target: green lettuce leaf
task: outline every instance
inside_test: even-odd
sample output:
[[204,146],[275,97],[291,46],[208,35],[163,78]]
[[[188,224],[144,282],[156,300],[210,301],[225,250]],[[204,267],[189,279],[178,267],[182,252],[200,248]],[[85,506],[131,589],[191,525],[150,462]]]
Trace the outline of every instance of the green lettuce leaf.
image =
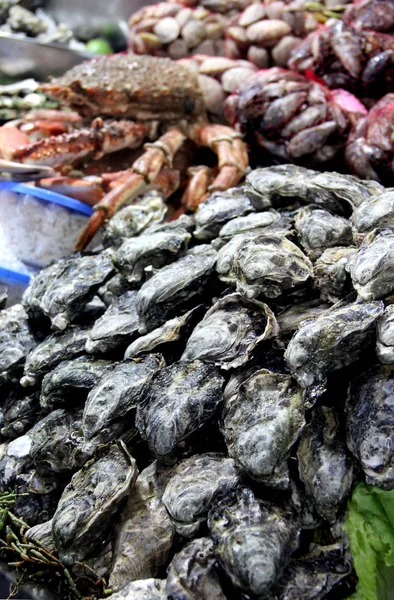
[[355,569],[359,580],[356,591],[350,600],[394,600],[394,553],[394,490],[388,491],[361,483],[356,487],[348,504],[348,513],[344,527],[350,538],[350,547],[353,557]]

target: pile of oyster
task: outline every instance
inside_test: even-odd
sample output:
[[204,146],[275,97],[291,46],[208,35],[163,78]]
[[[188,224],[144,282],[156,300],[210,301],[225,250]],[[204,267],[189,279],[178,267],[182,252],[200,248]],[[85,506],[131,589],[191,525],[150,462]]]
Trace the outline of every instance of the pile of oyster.
[[347,536],[342,528],[347,499],[360,479],[389,490],[394,487],[393,405],[394,369],[394,230],[394,191],[372,182],[334,173],[320,173],[289,164],[251,171],[241,187],[212,194],[193,217],[185,215],[172,222],[165,221],[166,206],[155,190],[119,211],[107,224],[102,246],[95,252],[67,257],[45,268],[32,281],[21,302],[0,312],[0,375],[2,398],[1,488],[20,492],[14,513],[32,526],[25,536],[52,550],[72,572],[83,563],[108,580],[113,599],[265,599],[292,600],[349,597],[356,583]]

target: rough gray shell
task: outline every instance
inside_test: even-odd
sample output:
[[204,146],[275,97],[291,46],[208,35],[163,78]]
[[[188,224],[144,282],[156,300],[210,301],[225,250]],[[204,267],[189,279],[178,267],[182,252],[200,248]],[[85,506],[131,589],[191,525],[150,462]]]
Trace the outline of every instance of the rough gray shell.
[[236,293],[227,295],[216,302],[193,331],[188,341],[181,360],[194,360],[199,359],[205,362],[211,362],[220,366],[224,369],[236,368],[246,363],[255,347],[264,340],[277,336],[278,328],[274,314],[266,304],[245,298]]
[[358,248],[348,247],[335,247],[325,250],[323,253],[316,261],[314,265],[314,285],[319,289],[321,298],[330,302],[335,303],[343,298],[352,291],[352,282],[347,268],[350,258],[356,254]]
[[138,360],[120,363],[103,376],[99,382],[90,391],[85,404],[82,420],[82,427],[85,438],[90,440],[99,434],[101,443],[111,442],[111,424],[116,421],[125,429],[134,425],[130,413],[140,402],[144,388],[150,381],[154,373],[164,365],[164,361],[160,355],[149,355]]
[[92,353],[105,353],[127,344],[138,330],[139,326],[139,318],[136,308],[136,302],[137,292],[133,291],[128,291],[117,299],[108,307],[106,311],[95,323],[89,334],[85,347],[87,352]]
[[334,522],[341,504],[350,494],[353,481],[353,461],[347,449],[342,428],[340,424],[340,416],[332,409],[324,406],[314,409],[311,421],[306,426],[303,431],[297,453],[300,478],[305,486],[305,491],[319,514],[328,521]]
[[52,529],[55,542],[60,558],[67,563],[81,560],[94,549],[95,544],[102,538],[114,515],[119,509],[120,502],[127,495],[137,476],[137,470],[135,461],[128,453],[124,445],[113,444],[102,457],[95,461],[90,461],[72,477],[71,481],[66,487],[60,499],[52,521]]
[[386,230],[374,230],[366,236],[358,252],[349,262],[348,266],[354,287],[363,300],[368,301],[382,298],[394,290],[394,271],[392,266],[394,259],[394,231]]
[[321,256],[325,249],[337,246],[346,246],[352,244],[353,240],[351,224],[345,218],[338,216],[332,214],[326,210],[318,209],[311,207],[306,207],[299,210],[295,219],[295,227],[298,234],[298,238],[307,255],[313,260]]
[[21,304],[16,304],[0,312],[0,383],[4,383],[19,375],[25,362],[26,357],[29,353],[37,344],[30,329],[27,315],[24,308]]
[[302,323],[299,329],[289,343],[285,353],[285,358],[292,374],[302,387],[324,384],[326,376],[329,372],[348,365],[355,361],[363,350],[373,334],[373,327],[376,320],[383,314],[384,308],[383,301],[366,303],[358,302],[333,307],[314,320]]
[[208,522],[209,529],[214,543],[214,550],[220,564],[234,585],[253,598],[269,598],[272,587],[281,573],[295,544],[296,530],[296,522],[291,520],[278,508],[270,502],[262,502],[256,500],[251,490],[242,488],[232,492],[218,500],[209,513]]
[[177,554],[174,557],[168,568],[167,584],[166,588],[167,596],[170,600],[200,600],[204,598],[211,600],[226,600],[226,596],[223,591],[220,582],[218,574],[218,564],[214,554],[212,541],[208,538],[200,538],[192,541],[188,544]]
[[217,367],[199,361],[175,363],[163,369],[155,374],[145,392],[143,400],[137,408],[136,424],[142,436],[146,440],[153,455],[159,457],[164,457],[171,454],[176,448],[177,444],[199,428],[214,415],[221,399],[221,393],[224,381]]
[[351,382],[349,387],[346,406],[347,438],[348,447],[360,462],[365,474],[368,483],[388,489],[394,489],[394,410],[392,402],[394,391],[394,372],[391,366],[373,368]]
[[116,266],[133,287],[138,284],[144,279],[144,268],[151,266],[156,269],[171,263],[181,256],[185,251],[191,236],[186,230],[179,228],[168,232],[160,232],[143,234],[137,237],[125,240],[116,253],[114,258],[114,262]]
[[1,430],[1,435],[7,438],[13,439],[21,435],[35,424],[40,413],[39,408],[39,400],[37,391],[27,395],[26,396],[24,388],[19,387],[8,395],[1,410],[3,419]]
[[255,373],[243,383],[233,395],[225,398],[222,414],[222,424],[221,429],[225,439],[229,454],[238,466],[252,478],[274,487],[287,487],[289,482],[287,460],[291,448],[298,438],[305,424],[302,391],[288,375],[279,374],[263,369]]
[[111,595],[112,600],[167,600],[166,585],[166,580],[149,578],[128,583],[122,590]]
[[376,352],[380,362],[383,364],[394,364],[394,305],[390,304],[385,310],[382,316],[377,323],[377,341]]
[[163,495],[162,500],[173,520],[174,526],[179,533],[188,537],[198,530],[201,522],[205,520],[213,498],[218,492],[230,489],[236,485],[239,480],[233,460],[216,453],[208,453],[190,457],[177,465]]
[[302,323],[304,321],[315,318],[323,314],[330,306],[327,304],[321,303],[320,299],[300,303],[285,309],[276,316],[279,328],[280,336],[287,336],[294,333]]
[[245,216],[237,217],[232,219],[221,228],[219,234],[219,238],[227,239],[239,234],[248,233],[252,233],[255,235],[274,229],[282,229],[290,227],[290,220],[285,218],[278,212],[273,209],[258,213],[251,213]]
[[168,319],[178,315],[183,308],[191,300],[197,300],[202,293],[215,264],[217,252],[208,245],[199,246],[194,252],[189,252],[186,256],[171,264],[161,269],[148,280],[140,289],[137,296],[137,311],[141,320],[140,333],[144,334],[161,325]]
[[386,190],[371,197],[363,201],[353,212],[351,219],[352,223],[359,233],[369,233],[374,229],[384,227],[391,228],[394,224],[394,189],[386,189]]
[[50,520],[32,527],[26,531],[25,536],[27,540],[31,540],[37,542],[43,546],[51,552],[56,552],[56,546],[53,538],[52,529],[52,518]]
[[195,219],[196,227],[194,235],[197,239],[207,241],[211,240],[217,236],[222,226],[231,219],[241,216],[254,211],[254,210],[242,187],[238,188],[232,188],[223,192],[215,192],[203,203],[198,208],[195,214]]

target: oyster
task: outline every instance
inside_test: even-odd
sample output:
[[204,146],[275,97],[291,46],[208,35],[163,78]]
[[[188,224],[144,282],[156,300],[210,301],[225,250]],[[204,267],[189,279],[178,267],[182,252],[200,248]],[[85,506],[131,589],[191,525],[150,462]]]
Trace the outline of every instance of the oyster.
[[217,236],[222,226],[231,219],[242,216],[246,214],[255,211],[249,200],[242,186],[241,187],[213,193],[204,203],[200,204],[195,214],[195,218],[196,228],[193,234],[197,239],[207,241],[211,240]]
[[51,372],[44,376],[41,387],[40,404],[42,408],[52,410],[56,407],[67,406],[74,406],[83,403],[90,389],[93,388],[104,375],[112,363],[105,360],[98,360],[94,358],[86,356],[81,356],[72,360],[64,361],[58,364]]
[[366,236],[358,252],[349,262],[348,266],[354,287],[357,291],[363,300],[369,301],[382,298],[394,290],[394,271],[393,267],[394,257],[394,231],[390,230],[374,230]]
[[394,393],[394,368],[387,366],[376,366],[364,373],[359,377],[353,379],[349,387],[346,405],[347,443],[350,450],[359,461],[364,471],[367,483],[389,489],[394,489],[394,411],[392,400]]
[[256,372],[238,387],[232,396],[226,393],[222,413],[222,425],[221,429],[225,439],[229,454],[234,460],[238,467],[245,471],[249,476],[270,486],[284,488],[289,485],[289,477],[287,462],[291,448],[298,438],[305,424],[303,403],[301,390],[289,376],[275,373],[263,369]]
[[239,234],[248,233],[258,234],[268,230],[290,228],[290,219],[287,219],[278,212],[273,209],[258,213],[251,213],[245,216],[237,217],[232,219],[221,228],[219,234],[219,238],[227,239]]
[[224,381],[217,367],[197,361],[175,363],[154,374],[151,381],[144,394],[142,402],[138,405],[136,423],[142,437],[147,440],[151,452],[155,456],[164,458],[172,453],[179,443],[199,428],[214,415],[221,399],[221,393]]
[[98,254],[71,257],[63,259],[43,270],[32,282],[24,294],[23,301],[28,311],[32,311],[35,315],[40,313],[50,318],[53,329],[64,330],[73,321],[80,311],[82,306],[92,298],[99,287],[114,271],[114,266],[112,260],[112,251],[104,251]]
[[311,499],[319,515],[331,522],[335,521],[339,507],[350,494],[353,482],[353,461],[348,452],[343,434],[339,416],[333,409],[322,406],[313,410],[312,419],[303,430],[297,453],[300,477],[304,484],[307,496]]
[[103,376],[99,382],[91,389],[87,398],[82,417],[82,427],[85,438],[90,440],[99,434],[101,443],[111,442],[111,425],[115,422],[121,424],[124,430],[128,424],[133,427],[133,420],[130,420],[130,412],[138,405],[145,387],[150,381],[154,373],[165,365],[161,355],[149,355],[138,360],[121,363],[117,365]]
[[316,261],[314,267],[314,284],[319,289],[321,299],[335,303],[343,298],[352,291],[352,282],[347,268],[350,258],[356,254],[357,249],[352,247],[334,247],[325,250],[321,256]]
[[217,254],[216,271],[219,277],[223,281],[234,285],[235,279],[232,270],[235,254],[238,248],[242,247],[244,241],[256,235],[254,231],[250,231],[240,234],[234,235],[228,242],[221,246]]
[[276,316],[281,337],[285,337],[294,333],[302,323],[304,321],[315,318],[323,314],[330,306],[327,304],[321,303],[320,299],[316,300],[313,300],[298,304],[285,309]]
[[97,294],[103,301],[107,307],[114,303],[118,298],[130,290],[130,285],[127,280],[121,273],[117,272],[116,274],[107,279],[103,285],[98,288]]
[[137,310],[141,323],[139,333],[144,334],[161,325],[169,318],[179,315],[179,311],[186,312],[190,307],[190,301],[197,302],[208,282],[209,277],[213,270],[216,260],[217,252],[208,245],[203,245],[189,252],[186,256],[171,264],[161,269],[146,282],[140,289],[137,296]]
[[26,358],[29,353],[37,344],[29,326],[28,317],[24,308],[21,304],[16,304],[0,312],[0,384],[7,382],[18,376],[23,368]]
[[109,525],[114,514],[119,510],[122,499],[127,495],[137,476],[137,470],[135,461],[128,453],[125,446],[120,443],[111,445],[100,459],[90,461],[72,477],[71,481],[66,487],[61,497],[52,521],[52,530],[56,546],[61,560],[68,564],[83,559],[103,537],[104,532]]
[[27,430],[35,424],[39,411],[39,402],[38,393],[27,395],[23,393],[23,389],[18,388],[9,394],[2,409],[3,417],[3,421],[1,430],[1,434],[5,437],[13,439],[21,435]]
[[141,580],[129,582],[122,590],[111,595],[111,600],[167,600],[166,585],[166,580],[149,578]]
[[21,385],[26,387],[35,385],[41,377],[55,367],[62,361],[76,357],[84,352],[86,343],[88,336],[88,330],[78,328],[77,325],[69,328],[66,332],[60,332],[54,333],[48,336],[30,352],[25,363],[24,374],[20,381]]
[[115,254],[114,261],[115,265],[132,286],[139,284],[144,278],[144,269],[150,265],[154,268],[157,269],[175,261],[185,252],[191,236],[187,231],[178,228],[171,231],[151,233],[143,234],[137,237],[125,240]]
[[150,578],[156,576],[160,567],[166,563],[172,546],[175,532],[170,518],[161,500],[165,488],[171,474],[171,469],[155,461],[140,473],[122,515],[122,520],[115,542],[114,562],[110,578],[110,588],[116,591],[120,590],[131,581]]
[[352,223],[359,233],[365,234],[370,232],[374,229],[383,227],[388,229],[393,227],[394,223],[394,188],[392,189],[387,189],[381,193],[376,194],[365,200],[354,210],[351,219]]
[[205,598],[211,600],[227,600],[222,588],[218,574],[218,565],[213,550],[213,542],[208,538],[200,538],[190,542],[177,554],[174,557],[168,568],[167,584],[166,589],[167,593],[167,597],[173,600],[196,600]]
[[199,528],[201,522],[205,521],[212,500],[218,492],[230,489],[236,485],[239,481],[233,460],[216,453],[208,453],[190,457],[180,462],[175,469],[171,478],[168,483],[162,498],[164,504],[173,521],[174,526],[178,533],[187,537],[193,535]]
[[104,314],[97,320],[89,333],[85,348],[87,353],[105,353],[126,345],[137,332],[139,327],[139,318],[136,308],[136,302],[137,292],[133,291],[128,291],[117,299],[109,306]]
[[307,255],[313,260],[321,256],[325,249],[335,246],[344,246],[351,245],[353,241],[352,230],[351,226],[345,218],[332,214],[326,210],[319,209],[312,207],[306,207],[298,210],[295,220],[295,227],[298,234],[298,238]]
[[376,320],[383,314],[384,308],[382,301],[368,303],[356,302],[345,305],[335,305],[320,316],[311,321],[303,322],[288,344],[285,354],[285,358],[293,376],[302,387],[324,385],[327,374],[332,371],[348,365],[357,359],[373,335],[373,330]]
[[205,362],[211,362],[220,366],[224,369],[236,368],[247,362],[254,348],[263,341],[277,335],[278,329],[274,314],[267,305],[257,301],[244,298],[238,293],[225,296],[217,301],[192,332],[181,359],[187,361],[199,359]]
[[52,519],[32,527],[26,531],[25,535],[26,539],[35,542],[43,546],[51,552],[56,552],[56,546],[53,538],[52,529]]
[[377,323],[377,341],[376,352],[380,362],[383,364],[394,364],[394,305],[390,304],[386,308],[382,316]]
[[210,511],[208,519],[208,525],[214,544],[214,550],[220,564],[234,585],[248,595],[257,598],[269,598],[273,586],[280,575],[296,545],[297,527],[295,519],[291,520],[288,515],[270,502],[257,501],[250,489],[240,488],[218,499]]

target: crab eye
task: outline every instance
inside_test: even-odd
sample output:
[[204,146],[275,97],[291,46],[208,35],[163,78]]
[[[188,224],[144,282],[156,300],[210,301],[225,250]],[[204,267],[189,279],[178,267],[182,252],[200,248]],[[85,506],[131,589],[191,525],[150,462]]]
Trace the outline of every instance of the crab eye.
[[191,96],[186,96],[184,100],[184,113],[187,115],[193,113],[195,109],[195,99]]

